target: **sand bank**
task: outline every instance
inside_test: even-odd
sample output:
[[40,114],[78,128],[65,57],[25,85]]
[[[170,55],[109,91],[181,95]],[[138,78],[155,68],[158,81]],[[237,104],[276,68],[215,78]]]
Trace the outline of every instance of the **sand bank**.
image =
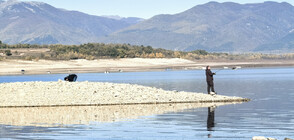
[[5,83],[0,84],[0,90],[1,88],[0,97],[0,107],[28,107],[51,106],[77,106],[100,105],[116,105],[139,104],[171,103],[193,103],[216,102],[225,102],[246,101],[248,100],[243,98],[237,97],[231,97],[219,95],[213,96],[206,94],[188,92],[168,91],[162,89],[158,89],[153,87],[148,87],[139,85],[123,84],[106,83],[94,82],[71,82],[59,81],[57,82],[27,82]]
[[23,126],[46,126],[44,127],[53,126],[59,126],[75,124],[85,124],[109,122],[126,121],[133,119],[146,118],[143,116],[150,116],[162,114],[167,113],[178,112],[190,109],[202,108],[207,107],[225,105],[235,103],[183,103],[179,104],[150,104],[128,105],[102,106],[87,106],[47,107],[16,108],[0,108],[0,113],[1,115],[0,120],[0,124],[12,125]]
[[22,74],[21,70],[25,70],[25,74],[31,74],[64,73],[80,73],[99,72],[103,72],[107,71],[111,72],[128,71],[150,71],[170,69],[199,69],[211,64],[212,68],[217,67],[224,67],[222,66],[231,67],[236,66],[249,67],[272,66],[294,66],[294,61],[286,60],[278,60],[267,61],[263,60],[259,61],[223,61],[209,61],[211,62],[203,61],[193,61],[184,59],[174,58],[169,59],[165,58],[160,59],[132,58],[126,58],[124,59],[108,59],[90,60],[86,60],[78,59],[80,60],[58,61],[42,60],[34,61],[12,60],[6,60],[0,61],[0,75],[11,75]]
[[22,74],[21,70],[25,70],[25,74],[47,74],[48,72],[52,73],[75,73],[96,72],[103,72],[107,71],[111,72],[128,71],[144,71],[157,70],[166,68],[171,67],[184,67],[185,65],[189,65],[193,64],[193,61],[182,59],[175,58],[171,59],[150,59],[134,58],[130,59],[129,57],[125,59],[108,59],[90,60],[78,59],[80,60],[58,61],[44,60],[34,61],[14,60],[10,60],[0,61],[0,75],[11,75]]

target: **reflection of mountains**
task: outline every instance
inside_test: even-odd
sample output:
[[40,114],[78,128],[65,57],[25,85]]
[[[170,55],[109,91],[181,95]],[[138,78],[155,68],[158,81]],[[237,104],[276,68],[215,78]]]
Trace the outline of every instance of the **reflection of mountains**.
[[55,126],[59,125],[80,124],[88,124],[92,122],[108,122],[121,121],[129,119],[135,119],[141,116],[148,116],[161,114],[169,112],[176,112],[194,108],[207,107],[215,105],[217,106],[229,104],[233,103],[207,103],[203,104],[197,103],[186,104],[166,104],[126,105],[104,106],[86,106],[64,107],[45,107],[23,108],[0,108],[0,112],[1,116],[0,120],[0,124],[12,125],[25,126]]

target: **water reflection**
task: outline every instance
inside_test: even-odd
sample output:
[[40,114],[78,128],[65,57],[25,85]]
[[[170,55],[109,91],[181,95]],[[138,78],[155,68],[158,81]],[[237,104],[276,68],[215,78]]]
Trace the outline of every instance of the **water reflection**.
[[64,107],[44,107],[22,108],[0,108],[0,112],[1,116],[0,120],[0,124],[20,126],[46,126],[44,127],[53,126],[59,126],[75,124],[81,124],[86,125],[97,122],[107,122],[124,121],[132,119],[137,119],[143,116],[149,116],[162,114],[172,112],[176,112],[183,111],[187,109],[191,109],[205,107],[209,107],[209,112],[207,126],[210,130],[214,125],[214,111],[210,106],[217,106],[229,104],[233,103],[188,103],[190,104],[184,103],[186,104],[170,104],[132,105],[126,105],[104,106],[86,106]]
[[[215,121],[214,123],[215,118],[214,120],[215,114],[215,110],[216,106],[212,106],[208,107],[207,124],[207,131],[215,131],[213,129],[215,126]],[[208,135],[208,138],[212,138],[212,134],[210,132]]]
[[214,120],[215,110],[216,106],[210,106],[212,107],[208,107],[208,111],[207,124],[207,131],[213,131],[213,129],[215,125]]

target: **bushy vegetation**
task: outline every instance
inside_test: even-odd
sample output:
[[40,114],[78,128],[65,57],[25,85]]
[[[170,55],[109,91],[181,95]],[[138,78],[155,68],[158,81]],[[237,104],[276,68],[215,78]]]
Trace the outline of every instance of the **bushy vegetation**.
[[12,55],[11,50],[0,50],[0,53],[5,54],[7,56],[11,56]]
[[[36,59],[36,58],[41,59],[61,60],[80,59],[89,59],[114,58],[183,58],[188,57],[188,52],[174,51],[162,49],[156,49],[149,46],[145,46],[141,45],[141,46],[126,44],[115,44],[93,43],[87,43],[89,44],[73,45],[40,45],[20,44],[14,45],[0,44],[0,50],[5,51],[14,52],[14,58],[16,58],[19,53],[15,50],[20,49],[42,49],[46,48],[51,50],[49,52],[31,55],[18,56],[18,58],[29,60]],[[203,50],[197,50],[192,52],[189,52],[189,54],[197,55],[205,55],[210,54]]]
[[51,51],[52,55],[52,57],[54,57],[58,59],[87,59],[108,58],[139,58],[158,58],[173,57],[173,51],[166,50],[162,49],[153,49],[152,47],[148,46],[146,47],[142,46],[138,46],[127,44],[114,44],[94,43],[87,43],[89,44],[75,45],[68,46],[60,45],[52,45],[49,47]]
[[[269,54],[255,53],[239,54],[217,53],[210,53],[204,50],[197,50],[188,52],[180,51],[176,51],[161,49],[156,49],[149,46],[141,46],[126,44],[112,44],[96,43],[92,43],[77,45],[42,45],[20,44],[13,45],[3,44],[0,40],[0,60],[7,59],[14,59],[37,60],[41,59],[58,60],[85,59],[91,60],[95,59],[120,58],[181,58],[193,60],[250,60],[273,59],[294,59],[294,53],[284,54]],[[31,51],[24,53],[20,53],[24,49],[46,49],[49,51]]]

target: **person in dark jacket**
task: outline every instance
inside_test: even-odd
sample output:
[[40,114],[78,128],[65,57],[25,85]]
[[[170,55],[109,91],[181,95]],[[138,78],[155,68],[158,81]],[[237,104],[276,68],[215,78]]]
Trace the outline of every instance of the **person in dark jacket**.
[[73,82],[75,82],[77,78],[77,75],[75,74],[71,74],[67,76],[63,79],[66,81]]
[[207,86],[207,90],[208,94],[211,94],[210,91],[211,88],[211,91],[215,93],[214,87],[213,76],[214,75],[216,74],[214,73],[212,73],[210,69],[210,66],[207,66],[206,69],[206,76]]

